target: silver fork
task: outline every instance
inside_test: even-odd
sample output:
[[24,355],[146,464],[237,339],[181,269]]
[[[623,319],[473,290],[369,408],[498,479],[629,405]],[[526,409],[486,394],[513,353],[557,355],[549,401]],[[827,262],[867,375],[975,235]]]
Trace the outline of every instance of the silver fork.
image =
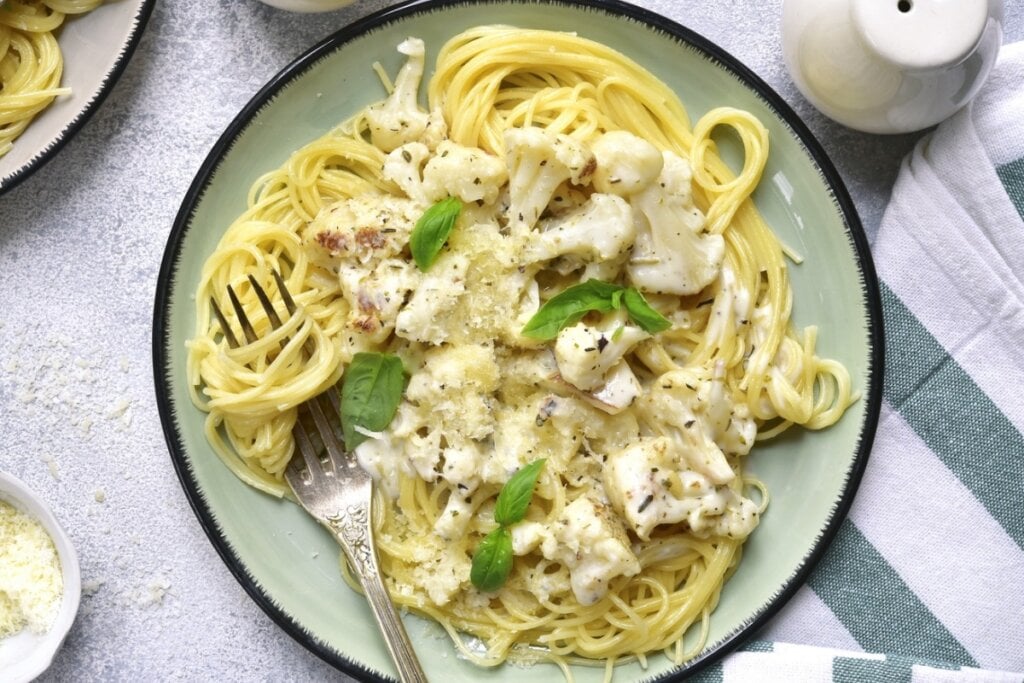
[[[346,456],[340,422],[339,399],[334,388],[299,405],[299,417],[292,432],[301,457],[292,456],[285,472],[285,477],[302,506],[337,539],[359,579],[381,632],[403,683],[425,683],[427,679],[419,663],[400,618],[386,590],[378,565],[372,527],[372,479],[358,464],[354,457]],[[228,296],[247,342],[253,344],[258,338],[233,288],[228,285]],[[249,282],[274,329],[280,327],[282,322],[265,291],[253,276],[249,275]],[[211,305],[229,345],[235,349],[239,344],[227,320],[212,296]],[[289,315],[294,314],[297,306],[276,269],[272,274]]]

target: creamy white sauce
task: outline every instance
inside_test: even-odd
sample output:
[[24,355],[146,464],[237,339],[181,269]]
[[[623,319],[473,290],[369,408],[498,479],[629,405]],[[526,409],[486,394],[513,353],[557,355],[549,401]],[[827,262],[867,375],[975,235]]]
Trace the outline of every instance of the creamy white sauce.
[[[541,598],[569,589],[583,605],[598,602],[615,579],[641,571],[630,538],[648,539],[662,526],[683,524],[696,536],[746,537],[758,523],[757,505],[737,492],[735,462],[752,447],[757,428],[746,406],[734,403],[722,379],[723,368],[685,368],[656,376],[633,356],[651,338],[622,311],[592,316],[562,329],[552,344],[521,337],[520,330],[549,295],[542,272],[566,280],[594,277],[631,284],[649,295],[692,295],[715,281],[719,292],[707,329],[712,338],[749,325],[753,344],[765,336],[765,310],[754,310],[750,295],[723,264],[723,238],[703,233],[704,217],[692,202],[689,162],[627,134],[608,134],[589,148],[584,142],[535,129],[509,130],[504,159],[439,138],[424,112],[410,111],[406,96],[422,72],[420,45],[404,46],[411,58],[388,105],[373,110],[370,126],[403,123],[389,134],[384,173],[407,197],[370,197],[343,201],[324,210],[304,233],[313,261],[335,272],[350,311],[345,344],[350,354],[363,349],[390,350],[402,355],[411,376],[396,417],[388,428],[355,449],[359,464],[394,498],[401,477],[417,477],[448,489],[441,516],[414,556],[415,579],[438,606],[469,589],[469,556],[451,549],[481,511],[470,501],[482,485],[498,489],[523,465],[539,457],[573,491],[568,503],[552,521],[527,520],[512,526],[513,553],[542,555],[541,567],[525,578],[526,588]],[[433,266],[424,274],[408,259],[408,238],[425,206],[451,194],[466,203],[462,216]]]

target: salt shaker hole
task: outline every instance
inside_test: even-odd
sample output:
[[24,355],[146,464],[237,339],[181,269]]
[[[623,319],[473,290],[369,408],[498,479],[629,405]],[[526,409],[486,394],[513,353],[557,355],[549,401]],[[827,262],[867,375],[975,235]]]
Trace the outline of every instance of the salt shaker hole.
[[900,12],[905,13],[909,12],[912,8],[913,4],[911,0],[898,0],[897,7]]

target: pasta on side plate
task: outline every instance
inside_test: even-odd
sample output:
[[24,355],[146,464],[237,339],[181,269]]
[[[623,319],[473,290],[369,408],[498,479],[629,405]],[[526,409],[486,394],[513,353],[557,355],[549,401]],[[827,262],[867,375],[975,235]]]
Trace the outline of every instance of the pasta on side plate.
[[8,0],[0,6],[0,157],[9,152],[14,143],[35,117],[57,97],[69,93],[71,89],[61,86],[64,61],[55,34],[60,28],[68,15],[82,14],[98,7],[104,0]]
[[[207,413],[206,434],[218,455],[245,482],[275,496],[290,495],[282,474],[294,449],[291,434],[298,404],[340,382],[358,354],[399,359],[409,378],[393,418],[380,429],[347,424],[356,456],[377,482],[375,525],[382,570],[395,601],[442,624],[464,655],[483,666],[550,658],[561,666],[580,660],[606,666],[661,651],[678,663],[697,655],[705,643],[709,617],[769,499],[763,484],[744,473],[745,456],[756,443],[797,425],[816,430],[835,423],[855,398],[844,366],[816,355],[816,329],[793,329],[785,250],[749,200],[768,158],[767,130],[749,113],[728,107],[711,110],[692,127],[676,94],[625,55],[574,34],[483,25],[455,36],[439,51],[424,110],[416,100],[426,61],[423,42],[411,37],[398,47],[407,58],[393,85],[378,65],[389,95],[302,149],[252,186],[247,209],[228,229],[205,266],[197,294],[197,333],[189,343],[188,372],[194,403]],[[497,527],[495,499],[515,472],[542,459],[536,489],[522,519],[507,525],[513,559],[507,579],[480,589],[471,578],[474,555]],[[261,340],[230,349],[211,310],[211,297],[227,312],[227,285],[234,287]],[[277,269],[300,307],[274,332],[245,277],[251,274],[273,295]],[[736,174],[719,158],[711,133],[724,127],[740,137],[745,161]]]

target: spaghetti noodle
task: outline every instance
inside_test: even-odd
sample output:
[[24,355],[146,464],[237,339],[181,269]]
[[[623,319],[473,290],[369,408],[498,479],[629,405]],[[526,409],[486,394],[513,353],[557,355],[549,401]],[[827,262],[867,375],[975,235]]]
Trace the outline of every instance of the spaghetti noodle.
[[[706,641],[709,618],[769,497],[764,485],[743,473],[743,457],[755,443],[799,424],[815,430],[836,422],[854,398],[842,364],[815,355],[816,329],[795,330],[789,322],[792,299],[782,247],[749,200],[768,158],[768,131],[748,112],[723,107],[705,114],[693,128],[677,95],[630,59],[599,43],[570,34],[483,25],[453,37],[439,52],[425,112],[414,103],[423,65],[423,45],[411,38],[399,48],[409,56],[388,97],[302,149],[254,184],[246,211],[231,225],[204,268],[197,295],[197,334],[189,343],[188,371],[193,401],[207,414],[207,437],[226,465],[247,483],[277,496],[289,495],[281,474],[291,456],[295,406],[338,382],[355,352],[380,351],[399,355],[412,376],[394,422],[355,450],[360,462],[379,482],[374,520],[381,564],[394,600],[441,623],[465,656],[485,667],[516,660],[597,661],[607,666],[662,650],[677,663],[697,655]],[[486,594],[469,584],[470,557],[484,535],[495,527],[493,505],[500,487],[516,469],[539,456],[548,459],[526,519],[512,528],[515,564],[504,587]],[[552,344],[524,338],[520,331],[545,300],[594,279],[636,288],[672,326],[651,334],[611,307],[564,325]],[[420,273],[408,253],[409,232],[424,208],[445,195],[461,198],[464,212],[436,264]],[[261,340],[229,349],[210,308],[211,297],[220,301],[232,284]],[[273,292],[272,269],[282,273],[300,308],[275,332],[245,278],[251,274]],[[722,126],[734,130],[744,146],[744,165],[735,175],[718,155],[711,133]]]

